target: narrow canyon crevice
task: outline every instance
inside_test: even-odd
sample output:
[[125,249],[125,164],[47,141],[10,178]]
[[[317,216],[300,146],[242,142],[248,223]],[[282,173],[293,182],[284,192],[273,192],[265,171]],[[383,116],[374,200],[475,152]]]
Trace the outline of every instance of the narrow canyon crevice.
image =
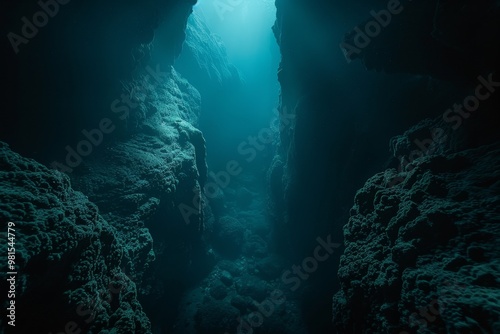
[[9,311],[1,323],[1,333],[173,333],[177,334],[264,333],[302,334],[347,333],[500,333],[499,288],[500,200],[499,115],[500,8],[497,1],[448,3],[440,0],[335,2],[319,0],[113,1],[50,0],[13,2],[1,0],[3,104],[0,122],[0,217],[4,241],[0,249],[12,266],[5,262],[0,289],[7,297],[1,305]]

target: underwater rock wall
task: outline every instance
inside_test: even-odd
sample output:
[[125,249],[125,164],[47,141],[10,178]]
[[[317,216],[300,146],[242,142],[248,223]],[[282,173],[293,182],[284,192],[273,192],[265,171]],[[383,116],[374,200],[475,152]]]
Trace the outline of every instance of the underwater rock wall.
[[[123,333],[150,333],[150,323],[138,300],[136,284],[122,269],[131,255],[144,264],[148,262],[147,257],[152,256],[151,245],[152,241],[149,232],[143,228],[138,230],[127,226],[119,229],[104,218],[97,207],[82,193],[73,189],[67,176],[44,166],[31,159],[24,158],[10,150],[7,144],[0,142],[0,188],[2,195],[0,206],[0,216],[4,221],[13,222],[14,246],[16,250],[15,266],[17,273],[15,306],[19,311],[15,320],[16,331],[23,333],[55,332],[96,330]],[[123,232],[136,235],[136,245],[130,244]],[[6,292],[8,281],[2,280],[1,286]],[[2,243],[2,249],[7,255],[7,243]]]
[[[160,81],[142,76],[141,91],[137,93],[136,113],[140,114],[134,133],[109,145],[85,159],[85,168],[71,175],[73,186],[87,195],[91,201],[101,208],[102,215],[119,231],[122,238],[127,241],[126,255],[122,269],[133,278],[138,288],[147,313],[153,320],[161,322],[175,318],[175,311],[170,311],[166,317],[163,312],[176,308],[177,297],[189,282],[196,281],[198,273],[191,268],[203,265],[205,250],[201,238],[204,231],[204,215],[201,205],[197,205],[207,174],[205,141],[201,132],[191,124],[196,124],[200,106],[200,97],[198,92],[172,68]],[[145,243],[139,231],[143,231],[150,242]]]
[[[130,83],[130,89],[135,91],[135,107],[132,115],[127,118],[127,122],[133,123],[134,131],[125,137],[111,142],[103,148],[82,159],[81,165],[69,174],[75,187],[82,191],[107,214],[119,220],[124,218],[131,219],[142,225],[151,220],[157,210],[172,211],[177,223],[187,224],[176,205],[188,201],[191,205],[194,187],[199,188],[205,181],[207,173],[205,143],[202,133],[195,127],[200,109],[200,97],[198,92],[172,68],[168,72],[164,72],[163,76],[155,79],[144,73],[139,80]],[[202,230],[202,215],[190,219],[195,230]],[[64,162],[55,161],[51,165],[65,172]],[[133,223],[129,221],[124,224]]]
[[[339,333],[391,333],[395,330],[413,332],[425,314],[405,328],[407,317],[432,303],[438,290],[448,288],[440,279],[456,278],[460,284],[474,280],[469,273],[489,266],[467,260],[465,271],[456,277],[445,270],[429,266],[422,269],[414,263],[394,264],[393,254],[408,253],[423,264],[436,256],[436,261],[455,258],[455,250],[467,259],[467,248],[473,245],[466,235],[482,235],[482,229],[491,230],[484,241],[485,252],[498,242],[498,234],[493,225],[498,213],[492,205],[480,207],[477,198],[499,192],[494,181],[486,181],[465,192],[470,198],[469,207],[454,211],[447,206],[459,205],[460,199],[451,197],[456,189],[472,186],[475,178],[495,179],[498,166],[493,154],[498,137],[498,66],[498,21],[498,5],[492,1],[478,6],[464,2],[449,4],[443,1],[387,2],[362,1],[357,3],[317,1],[278,1],[274,31],[282,53],[279,77],[281,88],[281,116],[291,114],[294,118],[281,132],[281,146],[269,174],[276,220],[277,241],[285,252],[308,248],[307,242],[327,231],[341,241],[343,233],[346,248],[338,274],[326,273],[324,280],[311,278],[319,292],[312,299],[321,306],[322,295],[341,289],[334,298],[334,326]],[[466,331],[496,320],[496,312],[488,305],[481,315],[456,325]],[[484,217],[466,232],[460,231],[446,237],[447,227],[465,217],[476,214]],[[446,318],[442,317],[428,327],[440,330],[460,317],[452,301]],[[455,153],[472,163],[460,171],[448,162]],[[396,194],[400,182],[410,177],[404,168],[411,162],[424,165],[413,170],[411,180]],[[481,299],[496,283],[487,287],[473,286],[467,291]],[[309,331],[318,333],[335,330],[309,320]],[[411,226],[420,232],[409,241],[397,235]],[[379,13],[393,10],[387,27],[381,26]],[[367,26],[373,28],[377,23],[381,28],[363,38],[358,32]],[[430,214],[434,220],[424,221],[432,210],[454,212],[444,216]],[[305,302],[302,307],[307,319],[308,309],[321,312]],[[361,59],[364,68],[379,72],[361,72],[356,59]],[[415,207],[413,218],[405,214],[409,207]],[[426,270],[430,271],[420,279],[413,275]],[[498,276],[498,269],[492,264],[490,274]],[[348,212],[358,188],[355,207]],[[408,243],[419,243],[414,253]],[[384,237],[388,240],[385,248],[379,249]],[[455,180],[455,184],[447,185],[443,179]],[[432,208],[428,197],[438,201]],[[469,102],[467,111],[458,107]],[[387,226],[391,226],[391,235],[387,236]],[[359,267],[367,269],[358,274]],[[432,144],[434,137],[441,140]],[[336,270],[337,263],[329,264]]]
[[303,255],[310,248],[318,235],[333,233],[341,238],[342,226],[351,203],[352,196],[368,177],[384,166],[389,155],[384,152],[391,137],[426,117],[432,116],[435,109],[445,108],[446,104],[437,100],[438,94],[429,87],[435,85],[444,89],[453,89],[449,83],[436,83],[424,77],[417,78],[406,75],[394,77],[371,74],[355,64],[348,64],[339,45],[345,32],[355,24],[353,12],[369,13],[373,6],[369,1],[358,2],[353,9],[350,2],[304,1],[298,0],[287,2],[277,0],[277,19],[273,29],[282,54],[278,76],[281,87],[279,112],[282,120],[279,150],[269,174],[276,216],[277,237],[281,243],[280,247],[286,252],[297,250]]
[[429,155],[415,159],[399,172],[390,169],[373,176],[356,195],[350,218],[344,229],[346,248],[338,270],[342,289],[333,298],[333,319],[339,333],[497,333],[500,329],[500,313],[497,306],[500,268],[498,248],[500,241],[499,152],[499,142],[450,154]]
[[[342,20],[342,13],[336,14],[335,5],[326,1],[276,1],[277,17],[273,30],[282,54],[278,75],[281,88],[280,104],[278,109],[281,120],[279,148],[268,174],[272,201],[274,232],[273,247],[291,262],[303,261],[315,246],[317,238],[331,235],[332,242],[342,244],[342,226],[345,222],[355,191],[384,158],[375,153],[376,145],[384,140],[383,136],[374,136],[369,124],[377,118],[372,116],[387,105],[379,96],[359,96],[371,87],[382,87],[383,84],[355,78],[350,74],[336,72],[345,63],[340,50],[334,41],[341,38],[337,21]],[[336,272],[342,247],[332,253],[327,263],[322,263],[308,279],[297,293],[300,303],[300,310],[309,333],[324,333],[333,331],[331,320],[331,297],[339,287]],[[362,115],[360,101],[370,101],[374,108]],[[398,115],[381,127],[397,128]],[[374,169],[364,169],[366,165]]]
[[[171,326],[176,314],[175,309],[188,277],[195,282],[199,274],[196,268],[204,261],[205,251],[201,238],[204,228],[203,211],[196,204],[207,175],[205,140],[197,127],[201,106],[200,93],[172,68],[173,60],[180,53],[188,17],[195,1],[171,1],[75,2],[57,2],[58,12],[27,43],[2,45],[9,58],[1,69],[14,80],[4,93],[8,113],[3,115],[1,137],[14,150],[39,162],[12,153],[2,142],[2,199],[2,220],[15,222],[20,228],[17,233],[20,256],[17,269],[23,283],[17,297],[26,317],[36,315],[38,320],[18,318],[29,332],[57,332],[81,329],[86,332],[149,333]],[[36,3],[6,4],[10,17],[2,22],[2,29],[19,34],[25,32],[21,18],[42,11]],[[163,58],[156,63],[151,62],[153,41],[164,46]],[[179,204],[189,204],[188,211],[180,211]],[[43,290],[45,295],[33,296]]]
[[[282,121],[279,149],[268,174],[272,197],[272,208],[274,212],[274,245],[279,252],[293,261],[302,261],[314,247],[317,236],[331,235],[333,242],[342,243],[342,227],[347,220],[349,208],[356,191],[368,177],[383,167],[388,155],[380,152],[386,149],[390,137],[402,131],[429,111],[422,97],[430,95],[424,82],[406,80],[407,85],[400,85],[401,78],[366,77],[364,69],[348,67],[339,46],[343,33],[352,24],[345,18],[352,16],[352,2],[296,1],[276,1],[277,19],[273,29],[282,54],[278,76],[281,87],[279,112]],[[342,249],[340,249],[304,284],[311,289],[302,297],[302,312],[310,333],[331,332],[331,297],[339,288],[336,271]],[[356,10],[370,10],[369,4],[356,2]],[[408,106],[411,97],[418,101]]]
[[[324,10],[325,18],[330,11],[326,6],[315,7],[302,1],[276,1],[277,17],[273,30],[282,55],[278,73],[281,89],[279,110],[280,124],[280,133],[279,152],[275,157],[269,173],[275,218],[275,236],[278,249],[286,253],[293,252],[294,256],[301,257],[313,246],[316,237],[332,231],[326,220],[331,208],[319,206],[316,197],[307,194],[313,194],[323,197],[324,201],[335,201],[332,197],[337,195],[327,190],[339,186],[336,176],[342,173],[344,160],[349,156],[354,134],[353,128],[354,124],[345,102],[334,97],[339,87],[333,78],[333,73],[325,61],[316,58],[322,52],[325,59],[332,56],[333,47],[328,44],[329,33],[314,35],[320,28],[330,32],[331,23],[318,17],[318,12]],[[330,146],[333,138],[346,144],[335,147]],[[318,49],[314,49],[309,41],[312,35]]]
[[[393,158],[389,168],[371,177],[356,194],[348,223],[344,226],[345,248],[338,273],[342,289],[333,297],[333,322],[338,333],[494,333],[500,330],[500,315],[497,304],[500,268],[498,261],[498,248],[500,244],[499,177],[499,120],[497,111],[500,99],[498,93],[498,58],[490,58],[490,54],[497,54],[499,49],[490,43],[493,34],[498,37],[498,27],[491,20],[498,22],[498,6],[491,3],[471,8],[459,3],[450,4],[438,1],[404,3],[405,8],[384,32],[352,59],[360,58],[368,69],[424,74],[443,80],[452,80],[454,89],[443,90],[444,95],[462,92],[448,108],[441,110],[434,108],[436,117],[422,121],[389,142]],[[343,43],[354,43],[352,32],[347,34]]]

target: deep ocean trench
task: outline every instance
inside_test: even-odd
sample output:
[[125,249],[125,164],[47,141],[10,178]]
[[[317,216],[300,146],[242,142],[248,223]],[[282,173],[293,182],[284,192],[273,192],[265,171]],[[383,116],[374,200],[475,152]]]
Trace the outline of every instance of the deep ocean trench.
[[0,333],[99,334],[363,334],[500,333],[500,75],[500,5],[499,1],[389,0],[158,0],[0,0],[2,111],[0,121],[0,204],[2,271],[0,289],[4,296]]

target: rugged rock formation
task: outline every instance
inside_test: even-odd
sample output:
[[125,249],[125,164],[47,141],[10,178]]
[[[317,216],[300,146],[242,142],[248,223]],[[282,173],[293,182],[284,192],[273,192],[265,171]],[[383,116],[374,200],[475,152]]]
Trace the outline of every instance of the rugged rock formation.
[[[357,3],[295,0],[275,2],[278,10],[274,31],[282,53],[279,77],[282,90],[280,112],[282,116],[291,113],[295,119],[281,130],[281,152],[276,158],[269,173],[276,213],[277,241],[285,252],[298,250],[297,258],[304,257],[316,236],[331,233],[341,239],[341,228],[348,220],[351,203],[356,191],[369,176],[388,167],[402,171],[408,162],[418,158],[411,151],[423,149],[413,141],[429,139],[435,128],[442,128],[448,141],[436,146],[433,155],[442,154],[426,166],[430,167],[453,154],[471,154],[476,150],[488,157],[493,143],[498,142],[497,88],[489,84],[492,90],[486,91],[485,81],[499,79],[494,74],[498,67],[498,4],[493,1],[478,5],[462,1],[451,4],[443,1],[395,2],[361,1]],[[423,296],[411,296],[412,283],[384,270],[379,281],[376,273],[352,288],[347,277],[364,277],[354,272],[358,267],[348,261],[368,256],[382,263],[385,253],[370,254],[370,250],[382,236],[370,220],[359,224],[356,215],[346,230],[356,229],[357,236],[346,240],[346,251],[340,273],[342,292],[335,299],[335,327],[342,333],[351,331],[388,333],[400,326],[399,319],[422,307]],[[308,305],[304,299],[303,309],[310,333],[332,332],[327,323],[319,323],[310,313],[321,314],[314,306],[320,304],[325,292],[339,289],[335,273],[329,272],[313,282],[319,290]],[[379,204],[383,214],[376,223],[386,227],[393,217],[405,216],[395,207],[402,199],[389,197],[392,202]],[[406,288],[405,302],[395,305],[370,304],[371,300],[384,300],[383,292],[394,301],[400,289],[398,283]],[[386,147],[391,138],[416,124],[420,124],[391,143],[395,157],[391,159]],[[480,107],[470,106],[480,85],[488,97],[480,101]],[[386,27],[376,28],[373,22],[380,25],[380,16],[389,9],[394,10]],[[357,204],[368,218],[373,196]],[[430,169],[413,175],[424,180],[439,177]],[[366,68],[378,70],[380,74],[359,71],[354,59],[361,59]],[[369,327],[381,317],[390,318],[391,326]],[[493,173],[493,158],[485,158],[484,173]],[[456,105],[468,103],[473,112],[453,111]],[[360,32],[367,27],[373,29],[360,46]],[[440,173],[458,176],[449,164]],[[379,284],[394,284],[394,288],[378,291]],[[431,280],[429,291],[437,291],[439,282]],[[439,116],[438,120],[419,123],[423,119]],[[370,243],[360,239],[365,235],[374,237]],[[477,196],[487,195],[488,190],[477,190]],[[377,314],[378,319],[362,317],[368,314]],[[393,254],[389,243],[384,251]],[[469,178],[480,171],[471,169]],[[491,224],[492,220],[485,219],[483,224]],[[311,42],[310,35],[315,35],[315,43]],[[358,264],[367,265],[368,258]],[[345,66],[345,55],[350,65]],[[452,248],[448,257],[454,257]],[[417,201],[415,206],[425,205]],[[478,214],[485,209],[477,208]]]
[[[15,93],[5,98],[8,111],[3,117],[1,136],[12,148],[55,169],[50,170],[31,160],[21,157],[2,146],[2,194],[8,195],[2,203],[2,221],[13,220],[19,228],[19,277],[22,283],[18,292],[20,329],[26,325],[26,332],[61,332],[72,319],[82,330],[144,333],[159,332],[161,328],[170,328],[175,318],[178,299],[186,284],[185,277],[198,280],[206,251],[200,237],[204,228],[202,207],[197,202],[207,174],[205,141],[197,126],[201,105],[199,92],[172,68],[173,60],[180,52],[188,17],[195,1],[99,2],[73,1],[64,5],[43,29],[15,52],[10,44],[5,46],[10,63],[4,70],[14,82],[8,87]],[[23,3],[7,5],[10,17],[2,22],[4,28],[19,33],[22,16],[42,10],[36,4]],[[154,43],[164,46],[162,63],[150,63]],[[157,313],[159,300],[170,317]],[[22,317],[37,315],[39,321]],[[95,318],[88,309],[96,306]],[[107,290],[120,285],[116,293]],[[188,208],[181,212],[180,205]]]
[[[450,4],[438,1],[403,4],[405,8],[381,34],[375,38],[353,58],[361,58],[367,68],[395,72],[430,74],[436,78],[461,81],[466,88],[449,107],[440,111],[434,108],[438,119],[422,121],[391,141],[392,167],[374,176],[357,192],[349,221],[344,228],[346,248],[339,267],[340,290],[333,298],[333,320],[338,333],[494,333],[500,330],[500,314],[497,303],[500,270],[498,259],[498,248],[500,244],[499,177],[499,120],[497,112],[500,99],[497,90],[498,57],[490,58],[491,53],[498,54],[498,45],[489,42],[498,32],[498,7],[493,3],[469,6],[464,2]],[[355,32],[349,33],[343,43],[354,43]],[[451,90],[462,91],[458,86]]]
[[[66,175],[12,152],[5,143],[0,143],[0,189],[2,196],[0,207],[0,217],[2,221],[14,223],[16,276],[16,331],[24,333],[61,332],[69,328],[73,330],[129,333],[131,329],[136,333],[150,333],[151,325],[138,300],[137,284],[124,271],[130,261],[146,266],[154,256],[151,237],[147,229],[129,225],[118,228],[103,218],[102,213],[85,195],[72,189]],[[1,248],[2,253],[7,255],[7,244],[3,242]],[[1,285],[3,290],[7,291],[7,282],[4,278]],[[126,236],[134,234],[135,238],[133,242]]]
[[[86,194],[93,203],[100,207],[104,217],[117,228],[132,250],[130,261],[125,263],[125,269],[138,286],[146,309],[153,322],[168,327],[167,323],[175,318],[175,312],[171,312],[168,317],[155,312],[175,309],[177,301],[173,296],[179,295],[188,283],[187,276],[194,282],[200,274],[194,269],[203,265],[205,253],[204,244],[201,239],[204,228],[202,205],[198,203],[207,174],[205,142],[201,132],[192,125],[196,123],[200,106],[199,93],[172,69],[158,80],[144,75],[130,85],[136,105],[127,121],[135,124],[131,134],[109,144],[84,159],[83,167],[71,174],[74,186]],[[136,255],[145,252],[137,235],[137,230],[144,230],[150,240],[154,242],[154,251],[146,262]]]
[[[346,248],[341,260],[339,272],[341,291],[335,295],[333,306],[334,322],[339,333],[467,333],[494,333],[500,330],[500,313],[497,306],[500,268],[498,249],[500,242],[499,152],[500,147],[497,143],[446,155],[428,155],[414,160],[399,173],[392,169],[380,173],[369,179],[363,188],[358,191],[348,224],[344,228]],[[390,182],[398,178],[397,185]]]

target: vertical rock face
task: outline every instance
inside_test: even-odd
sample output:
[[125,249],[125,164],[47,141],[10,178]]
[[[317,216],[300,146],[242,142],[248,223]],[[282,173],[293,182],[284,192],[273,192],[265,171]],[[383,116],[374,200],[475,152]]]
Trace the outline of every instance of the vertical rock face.
[[[173,317],[177,301],[173,295],[185,287],[182,277],[198,278],[192,267],[203,261],[204,249],[201,237],[204,227],[203,213],[197,199],[207,175],[205,140],[197,127],[201,104],[199,92],[172,68],[173,60],[180,52],[188,17],[195,1],[168,1],[84,2],[75,0],[59,6],[59,11],[38,34],[15,50],[10,43],[4,47],[10,61],[3,70],[13,82],[6,92],[7,113],[2,115],[1,140],[7,142],[13,150],[34,158],[52,169],[10,151],[6,144],[1,144],[1,220],[15,222],[17,226],[19,287],[17,298],[19,302],[19,327],[26,332],[60,332],[72,328],[80,328],[84,332],[150,333],[170,326],[174,320],[156,312],[163,308]],[[21,17],[40,12],[39,6],[24,3],[7,5],[10,17],[2,22],[2,31],[21,33]],[[163,47],[162,59],[156,63],[149,62],[154,42]],[[37,316],[39,321],[22,317]],[[187,210],[181,211],[180,205],[186,205]]]
[[[478,40],[477,48],[472,52],[470,36],[478,33],[481,24],[488,24],[490,18],[499,12],[492,7],[475,6],[471,16],[458,9],[458,4],[444,4],[440,2],[428,2],[408,7],[383,35],[359,54],[366,66],[390,72],[410,72],[430,75],[447,80],[460,78],[467,86],[466,94],[456,100],[452,109],[443,110],[437,119],[423,121],[390,142],[397,170],[389,169],[370,178],[362,189],[357,192],[349,221],[344,227],[346,249],[339,268],[340,290],[333,298],[333,321],[338,332],[361,333],[496,333],[499,329],[500,313],[496,299],[499,273],[497,244],[500,237],[498,226],[500,215],[498,208],[499,195],[498,116],[495,112],[499,104],[499,98],[491,84],[497,85],[498,60],[488,61],[484,50],[491,47]],[[422,56],[417,59],[400,52],[400,42],[418,49]],[[478,90],[491,88],[486,97],[479,102]],[[489,29],[483,33],[486,41],[490,33],[498,37],[498,31]],[[460,110],[470,100],[477,101],[474,107],[467,106],[467,112]],[[466,17],[473,22],[466,28],[460,24]],[[376,50],[392,51],[391,62],[388,57]],[[423,39],[430,40],[424,47],[415,41]],[[450,47],[456,48],[452,55],[446,49]],[[406,30],[404,37],[398,34]],[[452,30],[456,37],[451,39]]]
[[[324,1],[281,1],[276,1],[277,19],[273,28],[282,56],[278,76],[281,87],[280,105],[278,109],[281,120],[279,153],[275,157],[269,172],[269,178],[275,218],[274,226],[275,242],[278,250],[293,261],[302,261],[315,246],[316,238],[331,234],[334,241],[341,241],[340,219],[342,214],[340,209],[348,203],[342,194],[355,191],[344,176],[345,161],[349,159],[355,134],[354,127],[355,116],[350,109],[349,94],[345,94],[342,83],[335,80],[332,64],[337,60],[337,47],[332,41],[335,30],[332,7]],[[327,264],[321,264],[320,272],[313,274],[304,285],[309,289],[300,296],[301,312],[309,333],[323,333],[332,331],[329,309],[330,296],[336,290],[335,273],[339,254],[334,254]],[[344,99],[336,97],[340,94]]]
[[[499,281],[498,247],[500,243],[498,202],[500,198],[498,115],[499,96],[494,87],[498,85],[498,59],[492,60],[488,55],[499,51],[487,41],[497,32],[496,23],[491,26],[491,20],[498,21],[498,7],[494,4],[475,6],[469,15],[464,12],[466,5],[462,3],[460,11],[454,4],[427,2],[408,6],[383,36],[361,52],[360,57],[366,66],[392,72],[406,72],[432,75],[438,78],[463,80],[468,88],[463,96],[455,101],[452,108],[443,110],[437,119],[423,121],[390,141],[396,166],[374,176],[357,192],[349,221],[344,227],[346,249],[339,268],[340,290],[333,298],[333,321],[338,332],[366,333],[494,333],[500,330],[500,314],[497,300]],[[420,48],[421,57],[406,57],[396,50],[400,43],[407,46],[401,50]],[[481,33],[483,38],[471,42],[470,37]],[[424,23],[434,21],[433,29]],[[391,62],[382,54],[391,54]],[[480,33],[485,25],[491,28]],[[420,22],[409,27],[408,22]],[[431,41],[422,45],[421,40]],[[474,100],[474,107],[467,104]],[[464,27],[463,21],[471,23]]]
[[[359,32],[377,20],[373,15],[389,9],[389,4],[370,1],[357,2],[355,6],[346,2],[296,1],[276,1],[278,11],[274,32],[283,53],[279,76],[282,89],[280,113],[291,112],[295,119],[281,130],[281,150],[269,172],[276,213],[276,223],[283,249],[307,249],[307,243],[326,231],[340,238],[342,224],[346,249],[337,275],[329,273],[326,280],[314,281],[323,291],[341,289],[334,297],[334,326],[339,333],[409,333],[420,329],[429,332],[496,332],[498,324],[497,306],[485,296],[494,293],[497,282],[494,278],[483,286],[476,277],[499,277],[494,248],[498,245],[497,177],[498,161],[495,157],[498,149],[498,74],[498,43],[492,41],[498,38],[498,4],[493,1],[475,6],[466,2],[448,3],[442,1],[400,2],[401,10],[391,16],[391,22],[374,36],[363,37],[366,45],[359,45]],[[335,330],[324,323],[321,331],[310,317],[310,332],[330,332]],[[380,75],[359,71],[355,59],[360,59],[366,68],[379,71]],[[349,212],[353,197],[368,177],[369,181],[356,194],[354,208]],[[487,95],[477,107],[477,90]],[[323,295],[319,293],[313,298],[318,305]],[[459,109],[460,105],[473,102],[466,110]],[[479,262],[476,252],[483,255]],[[368,18],[360,23],[359,17]]]
[[[362,182],[386,162],[387,155],[378,153],[385,149],[390,138],[421,119],[432,114],[430,104],[439,109],[444,102],[436,102],[436,92],[429,90],[426,80],[368,75],[358,68],[347,64],[339,45],[345,31],[357,23],[350,17],[352,11],[369,13],[373,6],[369,1],[359,2],[353,10],[351,3],[341,1],[334,4],[323,1],[304,1],[297,0],[289,2],[276,1],[277,15],[274,32],[281,49],[282,59],[278,75],[281,86],[280,114],[285,120],[281,130],[281,150],[270,173],[273,177],[272,181],[276,207],[283,210],[278,215],[277,224],[283,232],[288,234],[289,243],[306,253],[317,236],[332,232],[340,237],[343,215],[347,212],[353,195]],[[309,234],[308,238],[299,237],[302,233]],[[444,88],[448,89],[449,84],[443,83]]]
[[[386,161],[386,154],[379,154],[381,148],[385,150],[392,133],[409,125],[416,118],[413,113],[426,111],[422,100],[406,110],[411,115],[403,115],[398,108],[408,108],[396,96],[406,94],[428,95],[421,82],[404,87],[391,78],[365,77],[365,73],[357,69],[348,69],[339,46],[344,30],[349,29],[349,20],[345,18],[352,3],[345,2],[311,1],[276,1],[277,15],[274,32],[281,49],[282,59],[278,75],[281,86],[280,114],[283,121],[280,133],[280,152],[275,158],[269,174],[275,213],[275,239],[279,249],[295,261],[302,261],[314,247],[317,237],[331,235],[334,242],[341,243],[342,231],[356,189]],[[312,287],[302,299],[302,310],[310,333],[332,332],[331,315],[331,297],[339,287],[336,273],[340,252],[335,252],[327,263],[321,265],[322,272],[312,275],[306,284]],[[369,11],[368,1],[356,5]]]

